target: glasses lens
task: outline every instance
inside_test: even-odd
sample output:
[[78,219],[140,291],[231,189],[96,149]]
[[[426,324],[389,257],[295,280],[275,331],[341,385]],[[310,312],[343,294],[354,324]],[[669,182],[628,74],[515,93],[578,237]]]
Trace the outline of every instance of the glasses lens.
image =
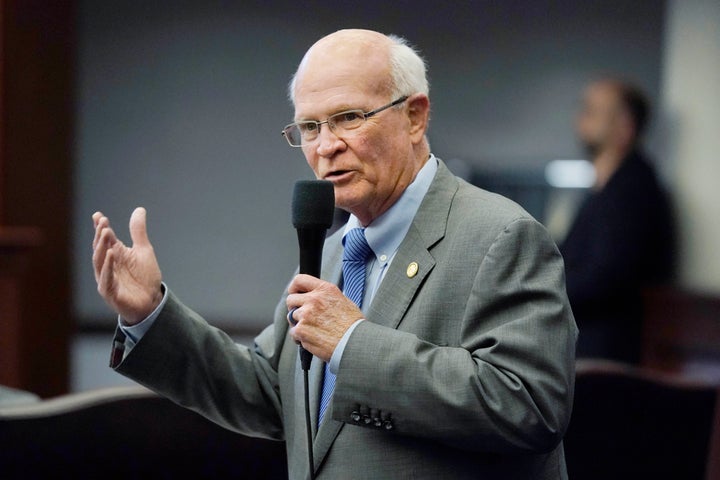
[[[284,128],[283,132],[290,145],[295,146],[301,146],[312,142],[317,139],[320,129],[320,125],[325,122],[308,121],[291,124]],[[335,114],[328,118],[327,122],[331,129],[338,134],[351,130],[356,129],[362,125],[366,118],[366,114],[361,110],[352,110]]]
[[304,122],[296,124],[297,126],[303,141],[306,143],[311,141],[315,139],[318,135],[319,127],[318,123],[314,122]]
[[292,146],[299,146],[311,142],[317,138],[318,134],[319,126],[317,122],[303,122],[290,125],[284,130],[286,137]]
[[355,110],[338,113],[332,116],[328,119],[329,124],[332,125],[333,129],[339,132],[355,129],[361,125],[365,119],[364,111],[360,110]]
[[297,125],[293,124],[287,126],[283,131],[284,134],[290,145],[295,146],[300,146],[302,143],[302,139],[300,131]]

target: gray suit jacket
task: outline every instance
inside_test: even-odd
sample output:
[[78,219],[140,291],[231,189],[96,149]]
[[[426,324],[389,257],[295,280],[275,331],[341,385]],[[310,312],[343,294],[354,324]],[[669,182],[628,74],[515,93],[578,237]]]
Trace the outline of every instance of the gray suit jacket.
[[[570,418],[574,383],[574,355],[577,331],[565,292],[563,261],[545,229],[513,202],[470,185],[452,175],[442,164],[363,321],[353,332],[342,357],[333,399],[319,432],[315,423],[323,363],[314,358],[309,375],[313,422],[315,468],[318,478],[408,478],[555,479],[567,477],[561,441]],[[111,364],[121,373],[224,426],[245,434],[286,441],[290,478],[308,478],[302,370],[298,358],[298,348],[287,334],[285,295],[277,305],[273,323],[257,337],[253,349],[237,345],[226,334],[208,324],[171,294],[158,320],[128,355],[114,355]],[[341,235],[340,231],[325,242],[322,278],[332,282],[341,282]],[[420,267],[415,277],[406,273],[411,261]],[[118,332],[115,351],[122,352],[123,335]]]

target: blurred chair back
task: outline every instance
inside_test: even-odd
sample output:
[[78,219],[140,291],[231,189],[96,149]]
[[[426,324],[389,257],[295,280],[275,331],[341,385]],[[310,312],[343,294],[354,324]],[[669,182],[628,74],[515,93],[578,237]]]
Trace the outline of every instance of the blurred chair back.
[[643,326],[642,366],[672,372],[720,383],[720,296],[692,291],[676,286],[669,285],[647,289],[644,293],[645,315]]
[[579,360],[577,366],[575,399],[572,417],[565,439],[565,448],[569,477],[574,480],[605,479],[670,479],[699,480],[720,478],[720,405],[717,385],[693,382],[679,376],[607,361]]
[[139,386],[128,386],[95,390],[22,405],[0,408],[0,478],[147,478],[166,479],[189,478],[238,478],[269,479],[288,478],[284,443],[244,436],[230,431]]

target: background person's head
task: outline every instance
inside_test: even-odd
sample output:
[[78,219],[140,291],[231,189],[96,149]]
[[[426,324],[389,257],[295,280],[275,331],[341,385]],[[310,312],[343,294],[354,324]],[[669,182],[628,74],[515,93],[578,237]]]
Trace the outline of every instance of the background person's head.
[[621,80],[609,78],[596,81],[590,84],[586,89],[583,96],[581,109],[576,120],[576,130],[579,139],[592,161],[602,154],[611,154],[623,156],[638,146],[647,125],[649,117],[649,104],[644,94],[637,86]]
[[349,110],[372,111],[407,96],[407,100],[367,118],[359,127],[348,131],[333,130],[323,123],[316,138],[303,144],[302,150],[317,178],[333,181],[335,188],[336,205],[356,215],[365,226],[393,205],[429,158],[429,147],[425,134],[428,127],[430,106],[424,60],[404,40],[367,30],[341,30],[320,39],[308,50],[292,80],[289,93],[295,109],[295,122],[310,120],[322,122],[332,115]]

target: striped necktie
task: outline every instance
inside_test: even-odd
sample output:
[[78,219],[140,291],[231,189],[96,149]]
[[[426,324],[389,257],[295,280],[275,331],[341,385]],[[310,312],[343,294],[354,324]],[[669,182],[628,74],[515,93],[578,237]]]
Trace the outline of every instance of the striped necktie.
[[[344,247],[343,258],[343,294],[351,300],[361,309],[365,287],[366,266],[367,258],[372,254],[372,250],[368,244],[362,228],[354,228],[347,233],[343,240]],[[336,376],[329,370],[329,364],[325,364],[318,419],[318,426],[322,423],[323,417],[328,406],[334,390]]]

